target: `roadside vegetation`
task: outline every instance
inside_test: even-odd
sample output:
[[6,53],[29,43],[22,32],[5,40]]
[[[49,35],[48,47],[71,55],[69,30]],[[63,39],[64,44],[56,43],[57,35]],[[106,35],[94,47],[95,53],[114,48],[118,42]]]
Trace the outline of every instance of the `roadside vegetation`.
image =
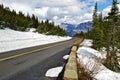
[[93,40],[93,48],[94,48],[100,51],[103,47],[106,48],[107,53],[106,58],[106,59],[103,64],[108,68],[113,71],[118,72],[120,72],[120,66],[119,64],[120,60],[119,62],[120,58],[119,60],[120,54],[120,15],[118,5],[119,4],[117,0],[113,0],[111,9],[109,13],[108,12],[108,16],[103,17],[102,14],[102,12],[100,13],[97,12],[98,8],[97,4],[98,5],[97,1],[95,4],[93,15],[93,21],[92,19],[93,24],[90,31],[88,31],[88,33],[81,32],[80,34],[76,34],[75,36],[83,36],[84,38],[88,38]]
[[107,57],[105,62],[104,65],[108,68],[114,71],[119,72],[120,72],[120,67],[119,62],[117,58],[117,55],[120,54],[118,51],[119,51],[120,47],[120,25],[119,21],[120,23],[120,18],[119,9],[117,5],[118,4],[117,0],[113,0],[111,10],[108,14],[108,16],[103,17],[102,15],[102,11],[99,15],[97,12],[98,7],[97,6],[97,2],[95,5],[93,16],[93,23],[92,28],[90,33],[88,33],[89,35],[88,37],[92,39],[93,39],[93,47],[98,50],[99,50],[104,47],[106,48],[107,52]]

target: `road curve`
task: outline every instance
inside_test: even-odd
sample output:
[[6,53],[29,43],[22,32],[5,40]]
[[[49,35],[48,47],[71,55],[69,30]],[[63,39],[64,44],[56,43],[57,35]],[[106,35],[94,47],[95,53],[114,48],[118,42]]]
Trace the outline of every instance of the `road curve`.
[[[17,50],[12,51],[4,53],[1,53],[0,56],[0,80],[31,80],[29,79],[18,79],[20,78],[19,76],[16,78],[13,77],[25,71],[30,72],[28,71],[27,70],[34,67],[39,67],[35,65],[39,65],[37,64],[41,65],[50,66],[52,65],[52,67],[55,63],[57,66],[57,62],[59,61],[60,64],[59,57],[59,56],[63,55],[68,54],[69,50],[69,49],[73,44],[75,40],[76,39],[72,39],[70,40],[61,42],[50,44],[39,46],[28,48]],[[41,73],[45,71],[44,66],[41,67],[43,71],[40,73],[38,74],[44,75]],[[49,63],[49,60],[53,60],[54,61],[53,63]],[[43,78],[41,76],[41,79],[39,75],[39,79],[41,80]],[[36,79],[30,79],[33,80],[38,80]],[[34,74],[37,72],[32,73]],[[65,54],[62,53],[64,52]],[[27,74],[26,76],[28,77]],[[57,58],[58,60],[56,60]],[[54,57],[56,58],[53,58]]]

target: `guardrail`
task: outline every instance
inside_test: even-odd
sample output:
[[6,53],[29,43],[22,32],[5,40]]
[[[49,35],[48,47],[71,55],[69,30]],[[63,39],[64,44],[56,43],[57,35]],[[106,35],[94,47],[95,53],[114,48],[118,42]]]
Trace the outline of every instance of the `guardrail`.
[[67,63],[65,67],[64,76],[63,75],[63,80],[78,80],[78,76],[77,63],[77,56],[76,52],[80,44],[84,39],[82,38],[76,41],[71,49],[70,55]]

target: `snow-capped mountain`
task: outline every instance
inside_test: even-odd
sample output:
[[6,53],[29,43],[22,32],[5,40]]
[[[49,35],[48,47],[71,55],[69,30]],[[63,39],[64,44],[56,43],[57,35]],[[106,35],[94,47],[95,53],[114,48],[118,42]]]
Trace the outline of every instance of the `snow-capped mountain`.
[[89,29],[90,31],[91,25],[92,27],[92,22],[90,21],[86,22],[84,22],[77,25],[68,23],[61,23],[60,27],[64,29],[67,33],[68,36],[72,36],[76,34],[82,32],[80,31],[87,32]]

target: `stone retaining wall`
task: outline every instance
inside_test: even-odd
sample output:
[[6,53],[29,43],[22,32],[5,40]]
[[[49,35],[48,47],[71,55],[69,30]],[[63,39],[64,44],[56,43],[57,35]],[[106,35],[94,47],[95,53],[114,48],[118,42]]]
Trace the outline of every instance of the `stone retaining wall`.
[[76,52],[80,44],[83,40],[83,38],[80,39],[76,41],[71,49],[70,55],[67,63],[65,69],[63,79],[66,80],[78,80],[78,76],[77,63],[77,56]]

